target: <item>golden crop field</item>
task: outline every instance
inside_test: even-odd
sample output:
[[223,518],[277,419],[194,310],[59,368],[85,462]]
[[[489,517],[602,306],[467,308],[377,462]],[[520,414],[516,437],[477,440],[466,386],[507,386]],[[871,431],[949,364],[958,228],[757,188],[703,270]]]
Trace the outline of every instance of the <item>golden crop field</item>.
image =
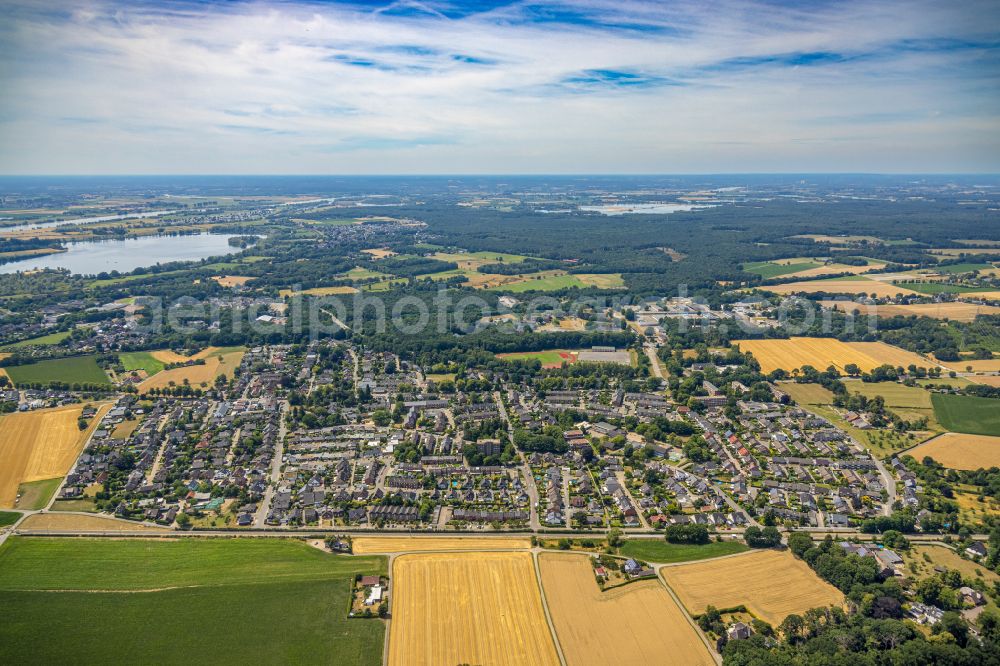
[[819,370],[825,370],[831,363],[842,370],[847,364],[854,363],[864,372],[887,363],[906,367],[912,363],[920,367],[933,367],[935,363],[918,355],[884,343],[842,342],[833,338],[815,338],[793,337],[788,339],[742,340],[733,342],[744,352],[751,352],[760,364],[762,372],[767,373],[779,368],[790,371],[808,364]]
[[245,276],[237,276],[227,275],[225,276],[213,276],[211,279],[217,282],[221,286],[229,288],[240,286],[241,287],[254,278]]
[[858,266],[845,264],[833,263],[784,275],[780,277],[814,278],[847,273],[860,274],[883,268],[887,264],[880,262],[872,262],[871,264]]
[[981,305],[956,301],[952,302],[914,304],[906,305],[885,305],[869,306],[864,304],[840,301],[823,301],[823,305],[847,312],[857,310],[864,314],[868,313],[895,316],[921,316],[938,319],[965,322],[972,322],[978,314],[988,315],[1000,314],[1000,307]]
[[992,291],[975,292],[959,294],[958,293],[957,298],[962,299],[977,300],[1000,301],[1000,290],[994,290]]
[[345,286],[316,287],[299,291],[294,291],[290,289],[284,289],[279,291],[279,296],[283,298],[291,297],[297,295],[308,295],[319,296],[354,294],[360,290],[352,286]]
[[954,433],[944,433],[912,449],[908,453],[920,462],[927,455],[946,467],[963,470],[973,470],[995,466],[1000,466],[1000,437],[991,436]]
[[971,372],[1000,372],[1000,358],[975,360],[967,359],[963,359],[949,363],[955,370],[966,371],[971,367]]
[[544,553],[539,556],[539,566],[547,605],[568,666],[597,666],[603,664],[647,664],[710,665],[715,663],[705,643],[658,580],[644,581],[602,592],[596,583],[588,555]]
[[1000,375],[986,375],[982,376],[977,376],[973,377],[975,383],[983,384],[989,386],[1000,387]]
[[421,552],[484,551],[497,550],[530,549],[530,540],[522,537],[482,537],[478,536],[460,537],[379,536],[357,536],[352,539],[352,549],[354,554]]
[[395,255],[396,253],[388,249],[382,248],[368,248],[361,251],[370,255],[375,259],[379,259]]
[[0,507],[13,507],[19,485],[23,483],[64,476],[72,466],[90,435],[111,405],[105,404],[100,406],[96,417],[92,419],[87,430],[80,432],[77,422],[84,405],[76,405],[11,414],[0,417]]
[[169,388],[171,381],[177,386],[183,385],[186,378],[192,387],[211,386],[218,375],[224,375],[228,378],[232,377],[242,360],[245,351],[223,351],[218,348],[210,347],[190,357],[185,357],[170,351],[150,352],[156,359],[166,363],[177,363],[190,360],[205,359],[204,365],[194,365],[162,371],[138,385],[138,391],[144,392],[154,388]]
[[94,515],[84,515],[69,513],[50,513],[30,515],[19,527],[19,531],[35,531],[39,532],[54,531],[107,532],[148,532],[157,533],[168,532],[170,528],[155,526],[148,526],[140,523]]
[[764,286],[759,288],[779,294],[810,293],[822,292],[854,295],[859,294],[873,294],[877,297],[893,297],[900,294],[907,295],[914,295],[918,293],[905,287],[878,281],[866,279],[850,280],[840,280],[806,281]]
[[709,561],[662,567],[661,575],[691,613],[700,615],[709,604],[721,609],[744,605],[757,617],[777,627],[789,613],[802,613],[810,608],[844,604],[844,595],[831,585],[821,580],[805,563],[786,551],[762,550],[728,558],[722,561]]
[[534,666],[557,666],[559,661],[545,615],[530,553],[479,552],[402,555],[394,560],[392,574],[394,593],[387,662],[392,666],[449,665],[464,664]]

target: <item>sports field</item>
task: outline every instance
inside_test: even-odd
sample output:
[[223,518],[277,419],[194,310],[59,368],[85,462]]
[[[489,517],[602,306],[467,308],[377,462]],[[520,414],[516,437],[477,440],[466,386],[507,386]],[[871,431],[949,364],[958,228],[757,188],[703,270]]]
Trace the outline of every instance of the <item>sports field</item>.
[[526,553],[481,552],[402,555],[394,560],[392,576],[394,593],[388,655],[389,666],[409,666],[451,664],[477,664],[529,666],[558,665],[559,661],[544,613],[531,554]]
[[1000,467],[1000,437],[954,433],[944,433],[907,452],[919,462],[927,455],[946,467],[964,470],[973,470],[995,466]]
[[884,364],[906,367],[911,364],[921,367],[934,367],[935,363],[914,353],[881,342],[842,342],[834,338],[793,337],[788,339],[741,340],[733,341],[744,352],[751,352],[765,374],[780,368],[788,371],[808,365],[822,371],[832,364],[842,371],[847,364],[854,363],[864,372]]
[[542,364],[542,368],[558,368],[564,363],[572,364],[576,362],[578,353],[567,350],[548,350],[546,351],[506,353],[504,354],[498,354],[497,357],[504,360],[539,360]]
[[594,666],[606,664],[674,664],[681,665],[714,664],[711,654],[699,635],[659,581],[649,580],[602,592],[596,583],[588,555],[543,552],[539,557],[539,567],[547,605],[568,666]]
[[503,537],[442,537],[380,536],[376,537],[358,536],[352,539],[352,550],[354,554],[398,553],[411,552],[436,552],[505,550],[531,548],[529,539],[518,537],[513,538]]
[[111,405],[107,404],[100,407],[97,417],[92,419],[86,431],[79,431],[78,421],[83,409],[83,404],[54,408],[15,413],[0,417],[0,507],[14,507],[18,487],[24,483],[35,482],[64,476],[75,461],[90,434]]
[[709,561],[665,567],[661,569],[661,575],[691,613],[700,615],[710,604],[720,609],[744,605],[757,617],[777,626],[789,614],[802,613],[810,608],[844,604],[844,595],[835,588],[822,580],[803,562],[786,551],[762,550],[730,558],[721,562]]
[[231,663],[310,663],[380,665],[385,628],[380,621],[347,619],[347,599],[355,574],[385,574],[385,559],[337,557],[292,540],[271,539],[110,540],[11,538],[0,549],[0,663],[139,663],[152,664]]
[[212,385],[218,375],[223,375],[231,379],[242,360],[245,351],[241,349],[209,347],[190,357],[185,357],[170,351],[162,351],[150,352],[154,358],[165,363],[177,363],[189,360],[205,359],[205,365],[195,365],[165,370],[142,382],[138,387],[140,393],[155,388],[167,388],[172,385],[179,386],[184,384],[185,380],[193,387]]
[[109,378],[97,363],[94,356],[78,356],[65,358],[47,360],[25,365],[11,366],[5,368],[6,373],[15,384],[19,385],[42,384],[50,384],[54,382],[89,384],[110,384]]
[[938,420],[945,429],[950,431],[964,433],[996,436],[1000,436],[1000,400],[970,396],[942,394],[934,393],[931,398]]

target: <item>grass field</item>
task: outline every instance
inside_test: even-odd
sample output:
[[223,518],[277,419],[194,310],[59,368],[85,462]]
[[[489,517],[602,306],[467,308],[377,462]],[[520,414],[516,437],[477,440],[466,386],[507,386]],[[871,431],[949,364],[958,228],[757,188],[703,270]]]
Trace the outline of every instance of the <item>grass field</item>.
[[884,364],[906,367],[911,364],[921,367],[934,367],[935,363],[918,355],[884,343],[876,342],[842,342],[833,338],[817,338],[793,337],[787,339],[738,340],[732,342],[744,352],[751,352],[760,364],[762,372],[767,373],[780,368],[790,371],[808,364],[819,370],[824,370],[830,365],[834,365],[842,371],[847,364],[854,363],[864,372]]
[[745,552],[749,548],[741,542],[733,541],[714,542],[702,545],[678,544],[669,543],[661,539],[636,539],[626,541],[619,551],[622,555],[650,562],[661,563],[672,563],[698,560]]
[[932,402],[932,394],[927,390],[921,387],[911,387],[893,382],[866,383],[859,381],[844,382],[850,392],[861,394],[869,398],[880,396],[884,397],[885,404],[890,410],[905,420],[912,421],[922,418],[928,418],[928,429],[937,431],[944,429],[938,421]]
[[20,518],[22,514],[17,512],[5,511],[0,511],[0,527],[4,527],[12,525],[17,522]]
[[942,282],[917,282],[895,283],[897,285],[901,285],[907,288],[925,295],[948,294],[969,294],[977,292],[985,292],[986,288],[940,283]]
[[16,508],[24,510],[35,510],[44,508],[58,488],[61,482],[63,477],[59,477],[28,482],[20,484],[17,490],[17,495]]
[[6,346],[5,349],[16,349],[31,346],[45,346],[54,345],[66,339],[71,335],[71,331],[62,331],[14,343]]
[[924,443],[908,452],[912,457],[921,462],[925,456],[929,456],[946,467],[964,470],[973,470],[995,466],[1000,467],[1000,437],[954,433],[945,433]]
[[576,362],[577,357],[575,352],[564,350],[546,350],[548,351],[507,353],[505,354],[498,354],[497,357],[504,360],[539,360],[542,364],[542,368],[558,368],[564,363],[571,364]]
[[148,377],[156,374],[164,369],[164,362],[156,357],[150,352],[128,352],[119,354],[119,359],[128,372],[140,370],[145,371]]
[[519,549],[530,549],[530,539],[518,537],[514,538],[504,537],[456,537],[452,538],[396,536],[375,537],[359,536],[352,539],[353,554],[366,554],[406,552],[422,552],[479,551]]
[[97,364],[94,356],[77,356],[72,357],[48,360],[30,364],[17,366],[10,366],[5,368],[7,374],[16,385],[34,384],[49,384],[55,382],[101,384],[111,385],[107,375]]
[[[97,417],[92,419],[87,431],[80,431],[77,422],[83,408],[83,404],[11,414],[0,417],[0,507],[13,507],[19,485],[48,480],[64,476],[75,461],[90,434],[110,407],[110,403],[101,407]],[[34,508],[38,497],[45,496],[43,484],[39,484],[41,489],[32,488],[18,508]]]
[[220,276],[212,276],[211,279],[217,282],[220,286],[228,288],[241,287],[251,280],[255,279],[254,277],[229,275],[222,275]]
[[516,293],[522,293],[532,291],[556,291],[573,287],[582,288],[591,286],[579,277],[571,274],[548,274],[535,277],[528,275],[521,281],[490,287],[494,291],[502,291]]
[[539,567],[548,608],[568,666],[595,666],[603,664],[676,664],[681,665],[714,664],[713,658],[697,632],[658,581],[644,581],[604,592],[597,585],[587,555],[543,553],[539,557]]
[[336,557],[292,540],[239,539],[173,540],[81,540],[12,538],[0,548],[0,663],[311,663],[380,665],[385,628],[378,620],[353,620],[346,618],[348,596],[355,574],[385,574],[385,559]]
[[777,626],[789,614],[802,613],[809,608],[843,604],[844,595],[832,586],[818,578],[808,565],[787,552],[764,550],[730,558],[721,563],[713,561],[672,566],[661,569],[661,575],[691,613],[700,615],[709,604],[721,609],[744,605],[757,617]]
[[950,548],[936,545],[918,545],[903,553],[907,566],[907,575],[919,580],[936,575],[935,566],[959,571],[966,578],[983,580],[989,586],[1000,581],[1000,576],[986,567],[961,557]]
[[352,286],[341,286],[319,287],[307,289],[300,291],[295,291],[288,289],[280,290],[279,294],[282,298],[286,298],[298,295],[327,296],[332,295],[344,295],[357,293],[358,289]]
[[767,279],[792,274],[822,266],[821,263],[809,260],[792,263],[779,263],[767,261],[757,262],[751,262],[743,265],[743,271],[761,276],[762,278]]
[[138,387],[140,393],[155,388],[166,388],[172,385],[180,386],[186,382],[195,387],[212,385],[218,375],[223,375],[231,379],[240,365],[245,351],[240,349],[210,347],[188,358],[172,352],[152,352],[154,357],[166,363],[179,362],[194,359],[205,359],[205,365],[195,365],[165,370],[142,382]]
[[1000,400],[980,397],[939,394],[933,394],[932,399],[934,410],[938,420],[945,429],[955,432],[973,434],[1000,436]]
[[559,661],[544,613],[531,555],[527,553],[476,552],[403,555],[395,559],[392,572],[394,593],[388,659],[390,666],[409,666],[447,664],[508,664],[522,666],[558,665]]

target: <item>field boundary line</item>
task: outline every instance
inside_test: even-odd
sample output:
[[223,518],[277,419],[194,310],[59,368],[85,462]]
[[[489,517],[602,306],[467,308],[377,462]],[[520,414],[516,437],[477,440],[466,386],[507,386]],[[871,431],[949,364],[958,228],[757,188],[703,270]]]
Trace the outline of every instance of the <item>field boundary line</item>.
[[[657,580],[668,593],[694,631],[699,637],[718,666],[722,666],[723,661],[721,656],[707,638],[693,619],[690,613],[670,586],[663,577],[660,570],[665,566],[670,565],[658,565],[656,568],[657,576]],[[733,557],[744,553],[740,553],[713,559],[723,559],[726,557]]]
[[540,571],[539,559],[539,555],[542,551],[531,549],[532,562],[536,580],[536,584],[539,590],[542,605],[556,651],[562,666],[567,666],[567,662],[563,653],[560,641],[553,622],[545,593]]

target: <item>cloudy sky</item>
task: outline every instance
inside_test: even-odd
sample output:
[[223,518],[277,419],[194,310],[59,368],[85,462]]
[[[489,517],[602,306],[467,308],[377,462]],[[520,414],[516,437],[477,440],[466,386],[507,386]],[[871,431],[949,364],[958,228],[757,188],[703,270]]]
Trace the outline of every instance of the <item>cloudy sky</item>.
[[321,2],[52,2],[4,0],[0,34],[0,174],[234,173],[493,173],[1000,172],[1000,4],[995,1],[892,0],[779,2],[693,0],[642,2],[632,0]]

